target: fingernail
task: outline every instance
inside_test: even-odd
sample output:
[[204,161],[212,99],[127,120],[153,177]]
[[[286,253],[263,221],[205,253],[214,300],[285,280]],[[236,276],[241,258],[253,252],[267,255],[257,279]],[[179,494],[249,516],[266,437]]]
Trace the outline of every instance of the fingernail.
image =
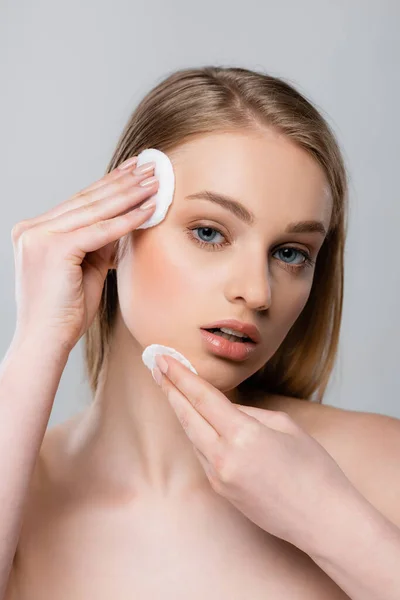
[[152,371],[153,378],[156,382],[157,384],[161,386],[162,380],[162,375],[159,369],[155,366]]
[[139,184],[139,186],[144,187],[153,185],[159,179],[155,176],[153,176],[142,180]]
[[162,356],[158,355],[157,355],[155,359],[157,365],[162,373],[166,373],[168,369],[168,364],[164,358]]
[[117,168],[121,170],[128,168],[136,164],[138,157],[134,156],[136,157],[132,157],[121,163]]
[[149,199],[141,205],[139,207],[140,210],[146,210],[151,208],[155,205],[155,201],[153,199]]
[[133,173],[135,175],[139,175],[147,173],[153,171],[155,168],[155,161],[150,161],[152,162],[145,163],[139,167],[136,168]]

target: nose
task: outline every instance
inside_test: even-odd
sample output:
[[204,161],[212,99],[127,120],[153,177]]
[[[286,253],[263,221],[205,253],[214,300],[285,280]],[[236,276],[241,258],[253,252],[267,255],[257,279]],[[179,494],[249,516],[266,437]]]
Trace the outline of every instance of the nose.
[[236,302],[238,298],[243,300],[249,308],[259,311],[265,310],[269,308],[271,304],[271,287],[267,268],[264,261],[262,265],[255,261],[252,261],[253,264],[244,264],[242,268],[238,265],[233,266],[231,277],[227,286],[227,296],[230,302]]

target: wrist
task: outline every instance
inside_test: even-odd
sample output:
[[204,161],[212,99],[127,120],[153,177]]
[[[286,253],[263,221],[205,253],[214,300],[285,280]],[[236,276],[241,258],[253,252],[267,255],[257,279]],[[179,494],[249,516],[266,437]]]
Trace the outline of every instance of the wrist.
[[20,331],[16,328],[7,354],[22,354],[30,357],[34,363],[38,360],[42,362],[59,364],[63,366],[67,363],[71,349],[69,345],[58,339],[54,339],[52,336],[45,332],[35,332]]
[[319,546],[309,554],[312,559],[352,600],[396,600],[399,596],[400,576],[398,566],[400,562],[400,530],[361,495],[356,489],[352,499],[348,498],[345,508],[342,510],[340,518],[333,519],[332,524],[328,529],[328,534],[320,536],[321,540]]
[[325,527],[321,529],[320,536],[313,536],[313,544],[308,553],[315,562],[320,563],[342,564],[345,557],[361,560],[365,552],[365,559],[370,555],[372,545],[375,545],[378,539],[389,538],[400,533],[398,529],[367,500],[354,486],[341,496],[337,496],[330,504],[326,513]]

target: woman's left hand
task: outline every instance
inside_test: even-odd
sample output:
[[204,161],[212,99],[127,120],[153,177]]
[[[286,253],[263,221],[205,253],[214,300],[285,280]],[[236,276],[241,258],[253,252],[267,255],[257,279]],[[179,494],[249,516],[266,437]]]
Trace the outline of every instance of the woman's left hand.
[[[167,374],[162,377],[161,386],[193,446],[213,489],[228,500],[249,519],[265,531],[286,541],[309,553],[322,534],[330,519],[330,510],[337,510],[341,500],[346,501],[346,494],[355,489],[338,465],[325,449],[284,412],[267,410],[234,404],[220,391],[172,357],[162,355],[168,366]],[[155,361],[160,366],[159,355]]]

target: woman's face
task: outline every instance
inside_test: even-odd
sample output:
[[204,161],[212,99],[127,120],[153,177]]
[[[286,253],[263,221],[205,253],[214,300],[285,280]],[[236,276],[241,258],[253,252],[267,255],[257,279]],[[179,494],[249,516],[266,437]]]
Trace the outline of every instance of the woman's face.
[[[164,220],[157,226],[132,232],[128,251],[118,266],[118,289],[121,314],[126,327],[142,348],[155,343],[172,347],[182,353],[196,368],[199,374],[223,392],[229,391],[260,369],[274,354],[305,306],[311,289],[315,267],[305,262],[305,253],[315,262],[325,237],[318,232],[298,233],[285,233],[289,224],[300,221],[320,221],[328,231],[332,207],[323,170],[309,155],[286,138],[270,131],[260,133],[240,132],[203,135],[193,139],[168,154],[175,172],[175,189],[173,201]],[[204,349],[200,328],[212,322],[228,318],[253,323],[259,328],[263,340],[253,354],[244,362],[234,362],[214,355]],[[206,190],[230,196],[254,214],[254,224],[246,222],[225,208],[206,199],[189,199],[188,196]]]

